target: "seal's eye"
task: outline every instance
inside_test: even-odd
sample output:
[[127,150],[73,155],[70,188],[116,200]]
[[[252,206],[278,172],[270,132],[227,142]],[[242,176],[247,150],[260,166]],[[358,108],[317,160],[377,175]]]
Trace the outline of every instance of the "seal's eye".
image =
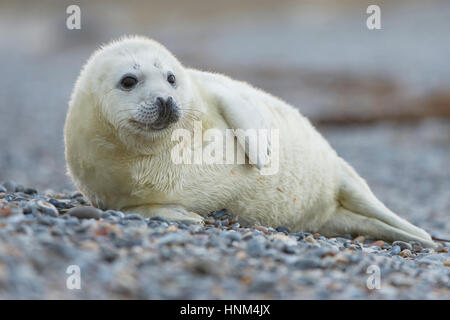
[[176,83],[176,80],[175,75],[169,72],[167,76],[167,80],[173,87]]
[[132,75],[128,74],[130,75],[126,75],[121,79],[120,84],[121,88],[125,90],[130,90],[134,87],[135,87],[138,81],[136,77],[137,76]]

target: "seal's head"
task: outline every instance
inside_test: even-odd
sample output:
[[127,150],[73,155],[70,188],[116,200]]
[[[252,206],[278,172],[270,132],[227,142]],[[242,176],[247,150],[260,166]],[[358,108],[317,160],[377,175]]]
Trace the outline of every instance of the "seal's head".
[[169,128],[174,128],[184,115],[191,110],[192,92],[189,76],[181,64],[166,48],[154,41],[143,37],[127,37],[104,46],[94,53],[85,66],[78,80],[74,94],[80,91],[91,96],[92,105],[88,107],[95,109],[96,113],[108,121],[121,134],[127,136],[131,134],[153,138],[164,133]]

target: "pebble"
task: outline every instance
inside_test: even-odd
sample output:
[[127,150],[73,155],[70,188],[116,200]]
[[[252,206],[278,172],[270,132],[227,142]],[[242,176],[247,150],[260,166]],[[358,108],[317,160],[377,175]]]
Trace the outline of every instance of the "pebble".
[[2,185],[0,185],[0,193],[6,193],[7,191],[7,189]]
[[401,250],[400,246],[396,245],[394,245],[391,250],[391,254],[394,255],[398,255],[400,254]]
[[410,250],[409,249],[405,249],[401,251],[399,255],[404,258],[408,258],[411,257],[412,254]]
[[228,214],[227,210],[223,209],[218,211],[213,211],[209,216],[213,217],[215,219],[222,219],[227,216],[228,216]]
[[322,266],[322,260],[318,258],[314,257],[312,258],[302,258],[298,260],[295,264],[295,267],[301,270],[312,269],[321,268]]
[[229,231],[225,233],[226,238],[232,241],[241,241],[243,237],[242,236],[241,234],[235,231]]
[[[52,192],[54,197],[47,198],[43,193],[8,192],[9,200],[0,199],[0,208],[9,214],[0,217],[0,297],[38,299],[43,297],[121,299],[231,299],[290,299],[294,298],[379,299],[450,299],[448,280],[450,276],[450,256],[447,250],[432,251],[425,248],[415,254],[397,245],[374,245],[373,239],[335,237],[331,238],[305,232],[291,232],[285,229],[249,225],[243,228],[232,215],[217,215],[219,219],[209,216],[210,225],[187,225],[158,217],[144,218],[140,215],[111,210],[103,211],[88,206],[89,210],[94,210],[102,220],[87,219],[69,214],[79,209],[78,195],[72,199],[70,194]],[[83,272],[83,282],[89,283],[89,290],[75,292],[66,288],[58,275],[73,264],[79,265]],[[378,265],[382,271],[382,290],[367,290],[365,284],[369,275],[367,271],[370,265]],[[37,201],[48,203],[62,214],[54,217],[38,211]],[[411,243],[413,249],[417,250],[417,244]],[[78,207],[62,209],[73,205]]]
[[369,245],[371,246],[375,246],[380,248],[384,246],[383,245],[386,243],[382,240],[378,240]]
[[276,228],[276,231],[286,233],[284,234],[289,234],[291,231],[289,227],[285,226],[280,226]]
[[3,183],[3,187],[10,193],[15,192],[16,184],[14,182],[10,181],[7,181]]
[[250,256],[254,257],[258,257],[262,255],[265,249],[263,244],[260,240],[256,238],[252,238],[252,239],[248,241],[247,246],[247,252]]
[[79,219],[95,219],[97,220],[101,218],[99,210],[93,207],[89,206],[82,206],[80,207],[76,207],[71,209],[66,213],[71,216],[76,217]]
[[43,214],[55,217],[59,216],[59,213],[55,206],[50,203],[40,200],[39,200],[35,202],[37,209],[37,210]]
[[396,245],[400,247],[402,251],[406,249],[410,251],[413,251],[413,249],[412,245],[406,242],[400,241],[395,241],[391,244],[394,246]]
[[32,195],[37,194],[37,190],[35,188],[31,188],[29,187],[25,189],[24,192],[25,194]]
[[136,220],[143,221],[144,219],[141,215],[137,214],[128,214],[126,215],[125,215],[124,219],[129,220]]

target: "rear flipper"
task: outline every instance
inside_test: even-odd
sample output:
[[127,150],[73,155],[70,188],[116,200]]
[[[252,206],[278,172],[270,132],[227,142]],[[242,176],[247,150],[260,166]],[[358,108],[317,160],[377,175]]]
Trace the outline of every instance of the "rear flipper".
[[341,205],[323,227],[322,233],[330,235],[332,234],[336,235],[346,233],[358,235],[363,235],[390,241],[400,240],[405,241],[417,241],[426,246],[434,248],[438,246],[432,240],[428,233],[396,215],[382,204],[374,195],[364,180],[344,160],[340,159],[341,171],[341,186],[338,197],[338,200]]
[[345,234],[358,235],[362,235],[369,238],[378,239],[382,239],[389,242],[400,240],[401,241],[416,241],[427,247],[436,248],[437,246],[431,239],[429,240],[411,234],[400,229],[387,224],[375,218],[371,218],[352,212],[340,206],[333,215],[320,230],[321,234],[331,237]]

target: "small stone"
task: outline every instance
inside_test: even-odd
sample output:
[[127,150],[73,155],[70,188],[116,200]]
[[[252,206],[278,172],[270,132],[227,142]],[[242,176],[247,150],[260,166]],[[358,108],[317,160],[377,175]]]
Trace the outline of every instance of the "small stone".
[[392,247],[391,252],[392,255],[396,255],[400,254],[401,250],[401,248],[397,245],[396,245]]
[[247,254],[243,251],[239,251],[238,253],[237,251],[236,257],[237,259],[242,260],[246,259],[247,258]]
[[170,221],[167,219],[163,217],[159,216],[154,216],[150,218],[150,221],[153,221],[164,222],[168,224],[170,224]]
[[104,211],[100,213],[100,215],[102,219],[106,219],[110,217],[111,215],[109,212],[105,211]]
[[82,193],[78,191],[75,192],[70,195],[70,198],[75,199],[73,198],[83,197]]
[[386,243],[382,240],[378,240],[369,245],[371,246],[375,246],[380,248],[384,246],[383,245]]
[[89,206],[80,206],[82,207],[77,207],[70,209],[67,213],[70,215],[79,219],[96,219],[96,220],[100,219],[100,214],[99,210],[93,207]]
[[58,217],[59,215],[58,211],[55,206],[50,203],[41,200],[37,200],[39,201],[36,201],[36,206],[39,212],[44,213],[42,214],[48,215],[54,217]]
[[321,237],[321,234],[319,233],[315,233],[312,235],[314,238],[318,238]]
[[286,226],[280,226],[276,228],[276,231],[281,232],[288,234],[291,232],[290,228]]
[[413,251],[419,253],[423,250],[423,247],[419,244],[413,244],[412,247],[413,247]]
[[356,242],[357,241],[361,243],[363,243],[365,241],[365,237],[363,236],[359,236],[354,239],[352,240]]
[[180,233],[170,232],[172,233],[168,233],[159,239],[158,242],[160,246],[168,245],[172,245],[185,244],[187,240],[187,238],[181,234]]
[[119,211],[111,210],[107,210],[106,212],[110,214],[112,216],[116,217],[120,219],[123,219],[125,216],[125,214]]
[[443,262],[443,265],[447,267],[450,267],[450,259],[447,259],[447,260]]
[[257,225],[257,226],[254,227],[254,229],[262,232],[266,234],[270,234],[270,231],[265,227]]
[[310,235],[306,237],[305,240],[311,243],[315,243],[316,241],[312,235]]
[[314,257],[310,258],[302,258],[298,260],[295,264],[295,267],[301,270],[311,269],[322,268],[322,260],[318,258]]
[[225,237],[231,241],[241,241],[242,239],[242,235],[239,233],[235,231],[228,231],[230,232],[226,232]]
[[414,250],[413,249],[412,245],[406,242],[400,241],[395,241],[391,244],[394,246],[397,245],[403,250],[408,249],[410,251]]
[[175,225],[171,225],[165,230],[168,232],[174,232],[178,230],[178,227]]
[[14,192],[15,192],[16,184],[12,181],[6,181],[3,185],[5,189],[6,187],[7,192],[11,193]]
[[4,186],[0,185],[0,193],[6,193],[7,191],[7,190]]
[[399,255],[404,258],[407,258],[411,256],[412,254],[410,250],[409,249],[405,249],[401,251]]
[[264,251],[264,246],[261,241],[255,238],[252,238],[248,243],[247,248],[247,252],[250,256],[254,257],[258,257],[262,255]]
[[141,221],[144,220],[142,216],[138,214],[128,214],[126,215],[125,215],[124,219],[129,220],[137,220]]
[[34,188],[26,188],[24,191],[25,194],[31,195],[36,194],[38,193],[36,189]]
[[342,253],[341,252],[334,256],[334,257],[336,261],[342,263],[347,264],[349,263],[349,259]]
[[215,219],[221,219],[226,217],[227,215],[228,217],[228,213],[226,209],[223,209],[219,211],[214,211],[209,214],[209,216],[213,217]]
[[15,187],[15,192],[23,192],[25,191],[25,187],[23,185],[19,184],[18,183]]

